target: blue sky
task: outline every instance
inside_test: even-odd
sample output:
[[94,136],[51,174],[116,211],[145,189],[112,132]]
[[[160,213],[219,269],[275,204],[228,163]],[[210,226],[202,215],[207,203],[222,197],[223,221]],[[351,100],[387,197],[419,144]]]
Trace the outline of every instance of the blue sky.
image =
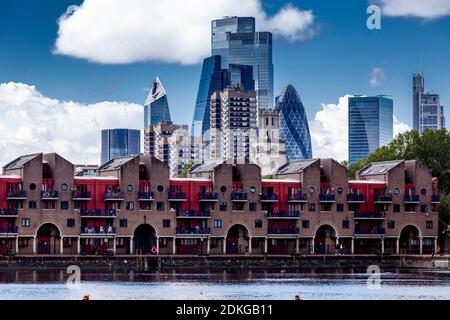
[[[426,17],[382,16],[382,30],[369,31],[366,27],[368,1],[359,0],[332,1],[326,0],[303,0],[289,2],[293,6],[303,10],[311,10],[315,18],[313,27],[318,31],[311,39],[304,41],[287,41],[286,37],[276,36],[273,45],[276,95],[288,83],[293,84],[300,93],[310,121],[320,109],[322,103],[338,103],[338,99],[346,94],[389,95],[393,97],[396,117],[411,126],[412,120],[411,74],[420,72],[421,55],[423,55],[426,89],[439,93],[447,115],[450,120],[450,18],[446,11],[442,18],[432,19]],[[202,64],[163,63],[150,59],[146,61],[116,64],[91,62],[78,57],[53,53],[58,31],[58,19],[66,10],[69,5],[79,5],[83,1],[51,0],[36,1],[30,0],[2,0],[0,4],[0,83],[13,82],[34,85],[46,97],[67,101],[90,104],[106,101],[122,101],[143,104],[154,77],[159,75],[167,91],[173,120],[180,123],[191,123],[200,72]],[[274,15],[288,3],[284,1],[263,1],[264,10],[268,16]],[[375,68],[381,68],[385,76],[378,86],[372,87],[369,83],[369,74]],[[449,0],[437,0],[447,4]],[[159,46],[157,42],[148,46]]]

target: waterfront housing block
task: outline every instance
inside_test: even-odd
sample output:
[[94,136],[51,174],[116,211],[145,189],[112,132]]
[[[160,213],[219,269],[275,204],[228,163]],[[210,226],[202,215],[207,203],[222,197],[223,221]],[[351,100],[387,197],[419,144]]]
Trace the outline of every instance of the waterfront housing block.
[[99,167],[96,176],[75,176],[74,165],[56,153],[46,154],[39,153],[19,157],[5,166],[0,177],[0,254],[31,255],[63,254],[68,255],[92,255],[109,254],[212,255],[235,254],[258,255],[332,254],[337,252],[345,254],[429,254],[437,250],[439,200],[438,183],[427,168],[416,161],[392,161],[371,164],[359,171],[355,180],[349,180],[347,168],[332,159],[314,159],[289,162],[277,169],[272,179],[262,179],[260,168],[256,164],[208,163],[195,165],[190,171],[188,178],[170,178],[168,165],[150,155],[129,156],[112,160]]

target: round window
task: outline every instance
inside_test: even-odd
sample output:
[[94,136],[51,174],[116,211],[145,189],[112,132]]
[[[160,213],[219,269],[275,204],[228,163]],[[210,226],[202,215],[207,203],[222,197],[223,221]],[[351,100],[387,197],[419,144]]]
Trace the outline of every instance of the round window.
[[35,190],[36,188],[36,184],[34,183],[30,183],[29,188],[31,190]]
[[68,188],[68,184],[64,183],[62,183],[60,188],[62,189],[60,190],[64,192],[67,191],[69,187]]
[[256,187],[255,186],[251,186],[249,190],[251,193],[256,193]]
[[315,188],[313,187],[309,187],[308,191],[309,191],[310,194],[314,194],[315,192]]
[[421,194],[424,195],[428,194],[427,193],[427,189],[426,188],[422,188],[421,190]]
[[220,188],[220,192],[225,193],[227,190],[226,186],[221,186]]
[[337,187],[336,191],[337,191],[338,194],[342,194],[344,190],[342,187]]
[[398,188],[394,188],[394,191],[393,191],[395,195],[399,195],[400,193],[400,189]]
[[133,185],[129,184],[128,186],[127,184],[127,190],[128,192],[132,192],[134,188],[133,189]]
[[157,187],[157,191],[159,192],[163,192],[164,191],[164,187],[162,185],[158,185]]

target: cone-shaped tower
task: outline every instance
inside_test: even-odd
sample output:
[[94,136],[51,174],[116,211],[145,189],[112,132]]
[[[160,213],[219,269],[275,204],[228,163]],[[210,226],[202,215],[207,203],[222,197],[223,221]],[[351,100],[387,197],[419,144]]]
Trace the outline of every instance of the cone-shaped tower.
[[144,129],[150,125],[154,125],[159,123],[162,121],[171,121],[170,112],[166,92],[159,78],[157,76],[146,100],[144,107]]

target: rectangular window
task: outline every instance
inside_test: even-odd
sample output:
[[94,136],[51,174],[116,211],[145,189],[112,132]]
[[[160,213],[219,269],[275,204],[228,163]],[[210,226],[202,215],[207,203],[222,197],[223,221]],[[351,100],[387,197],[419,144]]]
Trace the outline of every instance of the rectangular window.
[[67,219],[67,226],[68,228],[72,228],[75,227],[75,219],[71,218]]
[[170,228],[170,220],[168,219],[163,219],[162,224],[163,228]]
[[126,202],[126,210],[134,210],[134,202],[130,201]]
[[120,219],[119,224],[121,228],[126,228],[128,227],[128,223],[127,219]]
[[401,209],[401,208],[400,204],[394,204],[393,207],[393,212],[396,213],[400,213]]
[[30,227],[30,219],[28,218],[22,218],[22,227]]
[[302,228],[306,229],[310,229],[309,228],[310,223],[309,220],[302,220]]
[[434,213],[438,210],[435,208],[437,208],[436,204],[432,204],[432,212]]
[[214,228],[221,228],[222,226],[222,220],[220,219],[215,219],[214,222]]
[[395,227],[395,221],[393,220],[389,220],[387,223],[387,227],[390,229],[394,229]]
[[62,201],[61,200],[60,205],[61,210],[68,210],[69,208],[69,202],[67,201]]
[[256,219],[255,222],[255,228],[262,228],[263,224],[262,220],[260,219]]
[[221,202],[219,208],[220,211],[227,211],[227,203],[225,202]]
[[157,202],[157,211],[164,211],[164,202]]
[[315,204],[313,203],[309,203],[308,206],[308,211],[310,212],[314,212],[316,211],[315,206]]
[[19,243],[19,247],[27,247],[28,245],[28,238],[20,238],[18,239]]
[[344,204],[338,203],[337,206],[337,212],[344,212]]
[[233,203],[232,206],[232,211],[244,211],[244,203]]
[[47,210],[54,210],[55,208],[55,201],[49,200],[45,200],[47,201],[42,201],[42,203],[41,201],[42,209]]
[[143,201],[139,202],[139,210],[152,210],[152,202],[148,201]]
[[31,200],[30,199],[28,208],[31,209],[36,209],[37,207],[37,202],[35,200]]
[[428,210],[427,205],[421,205],[421,213],[427,213]]
[[345,229],[349,229],[350,227],[350,221],[348,220],[343,220],[342,223],[342,228]]
[[433,221],[426,221],[426,228],[429,229],[433,229]]
[[257,203],[254,202],[250,202],[249,205],[249,211],[253,212],[257,211]]

